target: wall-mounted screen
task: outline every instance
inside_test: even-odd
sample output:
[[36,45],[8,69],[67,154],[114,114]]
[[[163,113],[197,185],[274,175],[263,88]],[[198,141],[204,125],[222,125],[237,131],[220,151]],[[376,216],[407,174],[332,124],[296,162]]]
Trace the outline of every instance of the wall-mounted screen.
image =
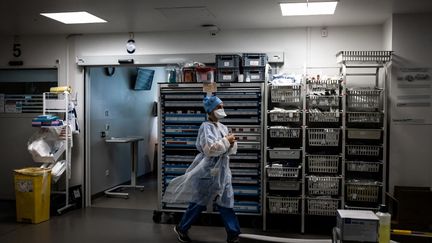
[[137,76],[134,87],[134,90],[151,90],[153,79],[155,71],[153,70],[142,68],[137,68]]

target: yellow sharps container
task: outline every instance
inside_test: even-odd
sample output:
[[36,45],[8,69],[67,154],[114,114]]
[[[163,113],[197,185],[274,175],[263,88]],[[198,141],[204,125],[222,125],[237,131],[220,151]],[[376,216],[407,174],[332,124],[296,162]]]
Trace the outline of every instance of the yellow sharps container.
[[18,222],[37,223],[48,220],[50,215],[50,201],[51,179],[51,169],[32,167],[20,169],[14,170],[15,173],[14,178],[16,201],[16,214]]

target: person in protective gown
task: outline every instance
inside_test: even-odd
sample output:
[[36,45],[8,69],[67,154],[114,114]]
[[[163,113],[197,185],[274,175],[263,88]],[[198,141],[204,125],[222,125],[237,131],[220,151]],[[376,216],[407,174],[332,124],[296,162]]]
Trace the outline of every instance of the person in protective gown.
[[197,150],[200,152],[189,167],[184,175],[174,178],[169,184],[164,194],[162,201],[166,203],[190,203],[180,222],[174,229],[180,242],[192,242],[188,235],[188,231],[192,224],[207,207],[212,207],[214,202],[223,221],[227,234],[227,243],[234,243],[239,242],[240,227],[236,216],[233,209],[234,205],[234,194],[231,179],[232,178],[229,166],[229,155],[237,153],[237,145],[234,135],[229,133],[227,127],[218,121],[226,116],[223,107],[223,103],[218,97],[214,96],[210,97],[206,96],[203,101],[205,112],[208,112],[208,121],[202,123],[199,129],[196,144]]

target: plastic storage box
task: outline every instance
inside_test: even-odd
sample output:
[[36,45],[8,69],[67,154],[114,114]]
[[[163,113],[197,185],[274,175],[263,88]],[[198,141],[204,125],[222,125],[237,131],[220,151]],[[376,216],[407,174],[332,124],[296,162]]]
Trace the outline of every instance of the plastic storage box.
[[381,139],[381,136],[382,130],[378,129],[348,129],[348,135],[347,135],[349,139],[360,139],[373,140],[377,140]]
[[340,128],[309,128],[307,129],[308,133],[309,146],[338,146],[339,144],[340,132]]
[[315,198],[308,198],[307,201],[307,211],[308,215],[330,216],[332,216],[336,215],[337,209],[339,208],[339,204],[340,200],[327,197],[317,197]]
[[268,199],[269,205],[268,205],[270,213],[277,214],[297,214],[299,213],[300,203],[301,198],[295,197],[268,197]]
[[347,171],[358,172],[365,172],[376,173],[380,171],[380,166],[383,164],[380,162],[375,162],[355,161],[346,161],[346,165]]
[[327,195],[331,196],[338,195],[339,193],[339,186],[341,178],[339,177],[333,177],[313,176],[309,176],[308,179],[308,191],[310,195]]
[[271,167],[267,166],[266,165],[267,175],[270,178],[274,177],[281,178],[296,178],[300,175],[299,174],[301,168],[300,166],[296,167]]
[[308,160],[308,171],[311,173],[333,173],[333,174],[338,172],[339,164],[339,155],[309,155],[307,156]]
[[269,183],[269,189],[272,190],[277,190],[292,191],[296,191],[300,190],[300,185],[301,185],[300,181],[294,180],[270,180]]
[[240,66],[241,62],[241,58],[239,55],[233,54],[228,54],[224,55],[216,55],[216,65],[218,69],[221,68],[229,68],[238,69]]
[[368,90],[364,89],[349,89],[351,90],[347,90],[347,105],[348,111],[378,111],[380,108],[380,99],[382,91],[383,90],[372,89]]
[[238,80],[239,70],[237,69],[231,69],[227,68],[229,69],[218,69],[217,72],[217,82],[237,82]]
[[264,81],[266,80],[265,69],[266,68],[244,68],[243,73],[245,82],[257,82]]
[[383,115],[382,113],[378,112],[347,112],[347,119],[348,125],[352,125],[369,124],[379,125],[382,123]]
[[300,159],[301,155],[301,149],[292,149],[280,148],[276,148],[274,149],[270,149],[269,151],[269,155],[270,159]]
[[268,61],[268,58],[266,54],[264,53],[244,53],[243,56],[243,67],[265,67]]
[[270,137],[273,138],[300,138],[301,130],[301,128],[293,128],[282,126],[271,126],[270,128],[269,126]]
[[378,183],[370,182],[371,183],[365,182],[367,183],[361,182],[349,182],[346,184],[347,192],[347,198],[349,201],[370,202],[378,202],[380,185]]
[[340,118],[341,116],[339,112],[309,112],[308,115],[308,122],[311,123],[338,123],[340,122]]
[[291,85],[272,85],[271,88],[271,101],[274,103],[279,103],[288,104],[296,106],[300,106],[301,94],[301,85],[295,84]]

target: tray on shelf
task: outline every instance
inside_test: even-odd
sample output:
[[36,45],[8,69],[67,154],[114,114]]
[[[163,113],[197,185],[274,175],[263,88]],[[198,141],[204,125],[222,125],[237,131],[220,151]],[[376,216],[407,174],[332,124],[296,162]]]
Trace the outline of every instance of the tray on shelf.
[[339,111],[331,112],[311,111],[309,111],[308,116],[308,122],[311,123],[340,123],[340,121],[341,115]]
[[269,189],[272,190],[281,190],[292,191],[296,191],[300,190],[301,182],[297,180],[269,180]]
[[307,129],[308,133],[308,142],[309,146],[339,146],[340,132],[340,128],[309,128]]
[[301,168],[301,166],[295,167],[284,167],[280,166],[280,167],[271,166],[271,168],[268,164],[266,167],[267,172],[267,176],[270,178],[298,178]]
[[258,196],[260,191],[258,186],[233,186],[233,190],[235,195],[253,196]]
[[301,99],[301,85],[299,84],[292,84],[288,85],[271,85],[271,101],[274,103],[281,103],[291,105],[296,105],[296,106],[300,105]]
[[339,163],[339,155],[309,155],[307,156],[308,160],[308,169],[309,173],[334,173],[332,174],[338,173]]
[[383,114],[380,112],[347,112],[347,121],[348,125],[354,125],[354,126],[358,125],[369,124],[377,126],[378,125],[382,125],[383,118]]
[[269,153],[269,158],[272,159],[300,159],[301,155],[301,149],[297,149],[281,148],[276,148],[272,149],[268,149]]
[[293,110],[277,109],[273,109],[268,112],[270,119],[271,122],[300,122],[300,121],[302,114],[300,110]]
[[315,197],[311,198],[307,198],[307,214],[309,215],[330,216],[335,216],[340,203],[340,199],[338,199],[327,197]]
[[347,107],[348,111],[378,111],[381,107],[381,96],[382,90],[378,89],[348,89],[347,92]]
[[307,177],[308,185],[308,191],[310,195],[327,195],[331,196],[335,195],[339,195],[339,187],[341,178],[339,177],[309,176]]
[[307,81],[308,87],[308,91],[311,92],[322,91],[326,91],[333,90],[338,92],[340,88],[341,79],[339,78],[318,79],[312,79],[308,78]]
[[268,202],[269,212],[275,214],[298,214],[300,210],[299,210],[301,203],[301,198],[299,197],[276,197],[268,196]]
[[380,151],[382,147],[383,146],[377,145],[346,145],[347,151],[347,155],[358,156],[375,156],[375,157],[380,155]]
[[255,213],[259,212],[260,208],[260,206],[258,202],[246,201],[238,201],[234,202],[234,208],[233,208],[235,212],[254,213]]
[[382,164],[382,162],[376,162],[356,161],[346,161],[346,165],[347,171],[356,172],[365,172],[376,173],[380,171],[380,168]]
[[318,107],[322,108],[333,107],[339,107],[339,103],[340,97],[337,95],[325,95],[327,96],[321,95],[310,95],[308,98],[308,107],[311,108]]
[[273,138],[300,138],[301,130],[301,128],[292,128],[284,126],[270,126],[269,129],[270,137]]
[[337,62],[338,63],[343,63],[341,62],[350,63],[385,63],[391,61],[392,53],[392,51],[341,51],[336,54]]
[[381,138],[382,130],[380,129],[358,129],[348,128],[347,131],[347,138],[350,139],[356,139],[375,140],[380,140]]
[[347,199],[348,201],[369,202],[378,202],[381,184],[380,182],[358,181],[347,181],[346,185],[347,195]]

